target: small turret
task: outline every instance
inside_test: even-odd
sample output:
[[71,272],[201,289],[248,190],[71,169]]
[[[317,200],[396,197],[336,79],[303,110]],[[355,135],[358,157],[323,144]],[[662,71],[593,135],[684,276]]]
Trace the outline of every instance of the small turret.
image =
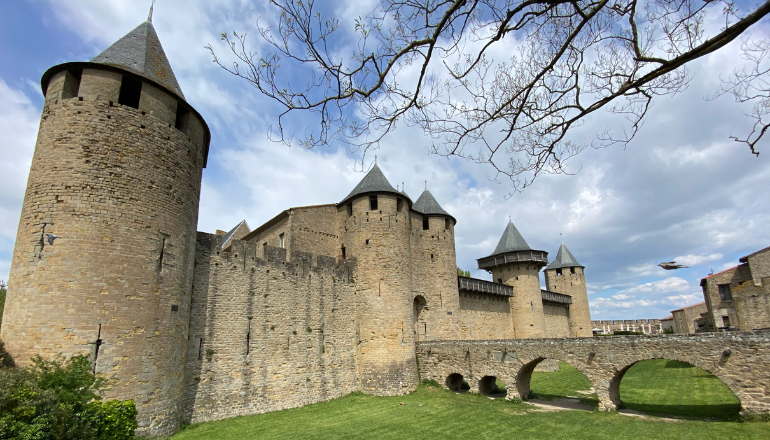
[[421,293],[426,302],[420,313],[416,313],[415,323],[418,339],[456,339],[456,314],[460,307],[457,292],[456,260],[454,234],[456,219],[443,209],[429,190],[425,189],[413,206],[414,216],[412,227],[417,230],[413,237],[414,249],[419,249],[420,253],[413,252],[414,269],[423,271],[413,275],[415,290]]
[[556,257],[544,270],[546,286],[546,290],[571,296],[572,302],[569,307],[569,324],[571,337],[591,337],[592,333],[590,315],[584,271],[584,266],[582,266],[562,242]]
[[490,256],[478,259],[478,268],[486,270],[493,274],[493,281],[512,286],[514,295],[510,300],[512,322],[514,329],[514,338],[540,338],[545,337],[545,326],[542,299],[539,276],[540,269],[547,264],[547,252],[539,250],[533,250],[524,239],[513,223],[510,220],[496,248]]

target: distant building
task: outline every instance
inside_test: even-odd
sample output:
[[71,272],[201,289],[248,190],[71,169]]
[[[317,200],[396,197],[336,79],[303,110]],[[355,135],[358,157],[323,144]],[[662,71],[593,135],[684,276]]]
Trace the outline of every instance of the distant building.
[[705,324],[713,331],[720,330],[737,330],[746,331],[770,327],[770,278],[770,246],[738,259],[741,264],[734,267],[702,279],[700,284],[702,288],[707,309],[705,319],[709,322]]
[[702,324],[702,315],[707,312],[706,302],[700,303],[672,311],[673,321],[675,333],[682,333],[682,334],[699,332],[699,320]]
[[660,323],[662,328],[662,332],[665,333],[675,333],[674,320],[673,314],[669,316],[660,320]]
[[630,320],[597,320],[591,321],[593,333],[596,334],[611,334],[615,331],[623,331],[640,332],[646,334],[659,334],[663,332],[660,321],[659,319],[634,319]]

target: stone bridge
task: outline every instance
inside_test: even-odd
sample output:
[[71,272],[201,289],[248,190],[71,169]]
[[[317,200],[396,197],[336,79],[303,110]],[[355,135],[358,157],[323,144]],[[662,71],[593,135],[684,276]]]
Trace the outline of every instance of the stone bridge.
[[545,359],[554,359],[568,363],[585,374],[598,394],[600,410],[615,410],[621,404],[619,385],[626,371],[637,362],[650,359],[664,359],[688,362],[709,372],[723,381],[740,400],[743,412],[770,412],[770,331],[708,333],[688,335],[622,336],[564,339],[485,340],[475,341],[424,341],[416,344],[421,379],[432,379],[450,389],[458,390],[464,379],[472,392],[488,393],[498,377],[508,388],[508,398],[529,396],[531,375],[537,364]]

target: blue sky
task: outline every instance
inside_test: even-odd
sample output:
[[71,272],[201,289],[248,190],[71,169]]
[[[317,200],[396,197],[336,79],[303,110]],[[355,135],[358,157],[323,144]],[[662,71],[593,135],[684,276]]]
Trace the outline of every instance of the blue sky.
[[[635,141],[627,147],[585,151],[573,162],[577,175],[544,176],[522,193],[506,199],[510,185],[489,181],[490,168],[460,160],[429,155],[425,146],[432,142],[419,129],[402,126],[388,137],[377,153],[380,167],[393,185],[404,183],[407,193],[416,200],[427,179],[429,188],[444,208],[457,218],[456,239],[458,265],[487,280],[490,275],[475,269],[475,259],[490,254],[511,217],[531,247],[557,254],[561,232],[568,248],[586,268],[592,319],[663,318],[672,309],[703,301],[698,282],[713,268],[715,272],[737,264],[739,257],[770,245],[770,172],[766,142],[758,148],[764,153],[757,158],[727,136],[745,133],[751,122],[741,113],[749,111],[726,96],[711,102],[703,99],[718,88],[719,79],[741,63],[736,43],[692,65],[693,78],[687,90],[673,98],[660,98]],[[364,175],[353,170],[359,158],[338,147],[313,149],[291,148],[269,141],[266,134],[280,109],[245,83],[218,69],[204,45],[210,43],[224,56],[218,34],[235,30],[254,35],[257,16],[269,20],[275,13],[262,2],[217,0],[199,1],[162,0],[155,6],[154,24],[187,100],[205,117],[212,131],[211,153],[203,178],[199,231],[228,230],[244,218],[253,229],[288,207],[339,202]],[[150,1],[57,0],[5,1],[0,19],[0,162],[0,276],[6,280],[42,104],[39,79],[47,68],[61,62],[89,60],[146,19]],[[339,17],[343,26],[352,27],[352,18],[364,14],[373,2],[339,1],[325,8]],[[578,139],[612,122],[600,115],[575,134]],[[655,264],[674,259],[692,268],[668,273]],[[764,19],[747,37],[769,35],[768,22]],[[257,38],[250,39],[253,48],[260,49]]]

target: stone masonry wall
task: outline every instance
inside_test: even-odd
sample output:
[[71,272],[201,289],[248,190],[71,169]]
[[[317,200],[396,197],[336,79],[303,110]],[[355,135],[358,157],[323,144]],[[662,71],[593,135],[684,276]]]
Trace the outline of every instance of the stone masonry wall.
[[564,338],[571,337],[570,330],[570,310],[566,304],[559,304],[547,302],[543,302],[543,309],[545,325],[545,334],[547,338]]
[[[122,74],[85,68],[78,87],[75,75],[62,73],[49,84],[16,239],[1,335],[7,349],[22,366],[36,353],[46,358],[87,354],[95,361],[96,372],[114,380],[106,397],[136,400],[140,435],[164,435],[174,433],[179,426],[185,353],[195,238],[205,141],[200,120],[196,120],[200,135],[187,135],[150,113],[117,104]],[[48,232],[61,237],[51,246],[46,239]]]
[[272,247],[280,247],[280,234],[284,233],[284,247],[287,251],[287,255],[291,255],[291,246],[292,242],[291,237],[291,225],[292,217],[289,215],[258,235],[248,240],[256,244],[258,255],[262,255],[262,258],[267,258],[265,245]]
[[507,339],[513,337],[512,331],[509,298],[503,296],[472,292],[459,291],[459,303],[460,307],[458,320],[460,329],[459,339]]
[[[562,269],[562,273],[560,276],[556,269],[549,269],[544,271],[544,276],[546,284],[546,290],[571,296],[572,302],[569,307],[569,336],[578,337],[589,337],[593,335],[592,330],[586,284],[584,270],[582,267],[567,267]],[[552,337],[547,333],[548,337]]]
[[356,303],[351,264],[347,262],[337,265],[333,257],[317,255],[317,265],[311,265],[314,255],[298,252],[287,263],[284,249],[268,247],[268,261],[258,257],[257,243],[235,241],[231,252],[221,252],[221,237],[199,232],[197,243],[185,383],[185,421],[193,423],[297,407],[334,398],[359,390],[355,365],[356,335]]
[[317,255],[325,255],[335,257],[341,257],[341,251],[337,229],[337,210],[336,205],[323,205],[295,208],[291,208],[290,213],[292,219],[291,228],[292,248],[303,252],[307,252]]
[[484,376],[495,376],[505,383],[508,390],[508,398],[525,397],[529,394],[531,374],[535,367],[545,359],[553,359],[569,363],[586,375],[598,394],[600,410],[616,409],[622,403],[619,392],[621,380],[628,368],[640,361],[650,359],[666,359],[684,361],[712,373],[726,384],[738,397],[744,411],[770,413],[770,331],[744,332],[702,333],[686,335],[617,336],[596,338],[532,339],[472,341],[436,341],[418,342],[417,349],[421,378],[434,380],[444,385],[451,374],[460,374],[469,383],[471,392],[479,392],[479,383]]
[[744,264],[744,269],[739,270],[740,266],[715,274],[704,279],[706,284],[702,284],[702,288],[709,315],[715,328],[720,328],[724,327],[724,321],[723,317],[727,317],[731,326],[739,326],[739,320],[735,310],[734,299],[724,300],[720,298],[718,285],[723,284],[728,284],[732,287],[749,279],[750,274]]
[[534,263],[510,263],[495,267],[493,273],[493,280],[513,287],[515,296],[510,299],[513,333],[515,338],[542,338],[545,334],[545,326],[542,297],[540,286],[539,269],[541,265]]

